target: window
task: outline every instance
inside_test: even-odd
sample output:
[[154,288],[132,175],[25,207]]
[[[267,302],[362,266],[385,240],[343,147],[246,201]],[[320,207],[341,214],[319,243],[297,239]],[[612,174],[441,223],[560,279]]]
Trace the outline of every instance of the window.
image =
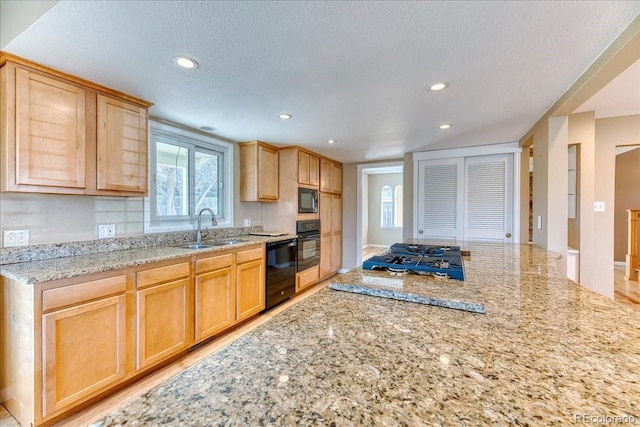
[[381,227],[402,227],[402,185],[396,185],[393,190],[389,185],[384,185],[381,191]]
[[149,196],[146,201],[145,216],[145,231],[193,229],[198,212],[205,208],[210,208],[215,214],[219,226],[232,226],[232,200],[231,183],[232,145],[218,140],[163,124],[150,121],[150,175]]

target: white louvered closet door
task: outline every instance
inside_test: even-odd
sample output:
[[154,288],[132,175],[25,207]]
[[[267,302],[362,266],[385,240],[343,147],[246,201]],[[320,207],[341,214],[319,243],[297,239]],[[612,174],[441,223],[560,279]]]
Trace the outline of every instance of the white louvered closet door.
[[463,192],[464,158],[451,158],[449,159],[427,160],[419,161],[418,168],[418,213],[417,229],[418,237],[429,237],[462,238],[463,210]]
[[514,191],[513,153],[504,154],[427,160],[418,161],[417,216],[417,237],[429,237],[452,238],[463,240],[513,241],[513,215]]
[[513,154],[500,154],[465,158],[464,217],[464,240],[491,240],[512,241],[513,184]]

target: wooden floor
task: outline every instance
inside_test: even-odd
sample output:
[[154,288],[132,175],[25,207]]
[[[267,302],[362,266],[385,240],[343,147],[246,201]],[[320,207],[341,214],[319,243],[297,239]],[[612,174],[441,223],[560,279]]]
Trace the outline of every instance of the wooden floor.
[[389,247],[378,247],[364,246],[362,249],[362,261],[366,260],[371,257],[374,256],[381,254],[389,249]]
[[19,425],[15,419],[8,413],[4,407],[4,406],[0,405],[0,426],[5,427],[18,427]]
[[616,265],[614,271],[614,300],[622,304],[628,305],[636,309],[640,310],[640,281],[630,281],[624,279],[625,271],[625,267]]
[[[128,387],[118,391],[101,401],[55,425],[56,427],[86,426],[102,418],[110,412],[135,399],[161,383],[255,328],[292,305],[304,299],[326,286],[328,280],[317,285],[308,291],[296,296],[284,303],[233,331],[227,335],[204,345],[189,353],[182,359],[145,377]],[[615,301],[635,308],[640,310],[640,281],[624,281],[624,267],[615,267]],[[4,407],[0,404],[0,427],[19,427],[18,423],[8,413]],[[371,248],[363,248],[362,259],[384,252],[388,248],[369,247]]]

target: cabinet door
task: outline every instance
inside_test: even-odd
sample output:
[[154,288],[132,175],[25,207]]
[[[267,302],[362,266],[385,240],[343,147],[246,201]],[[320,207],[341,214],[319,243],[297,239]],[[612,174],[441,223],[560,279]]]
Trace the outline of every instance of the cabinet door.
[[187,344],[187,290],[189,283],[188,278],[164,284],[143,289],[137,291],[137,369],[143,368],[168,357],[186,348]]
[[302,151],[298,151],[298,184],[310,184],[310,157],[309,153]]
[[115,190],[120,191],[146,193],[147,189],[147,109],[129,103],[98,95],[97,102],[97,190]]
[[319,184],[319,157],[313,155],[309,155],[309,184],[316,186]]
[[225,268],[196,276],[195,283],[195,340],[200,341],[213,335],[223,330],[232,325],[235,321],[236,316],[235,295],[235,286],[232,267]]
[[342,166],[337,164],[331,164],[331,191],[336,194],[342,194]]
[[264,263],[263,259],[260,259],[237,265],[237,320],[242,320],[258,313],[265,308],[265,278]]
[[321,192],[319,194],[319,208],[320,220],[321,236],[330,235],[333,229],[333,225],[332,224],[334,215],[333,208],[333,195],[329,193]]
[[342,232],[342,195],[333,195],[331,199],[332,204],[331,209],[331,233]]
[[331,273],[338,271],[342,265],[342,232],[337,232],[331,235]]
[[333,237],[330,233],[329,235],[321,237],[320,260],[320,270],[319,275],[321,279],[332,273],[332,243]]
[[333,195],[332,200],[332,240],[331,249],[332,253],[331,270],[334,272],[339,270],[342,265],[342,195]]
[[117,295],[46,314],[42,316],[43,338],[43,366],[44,372],[43,385],[44,389],[43,416],[47,416],[58,410],[69,406],[103,387],[115,382],[125,376],[125,344],[126,340],[125,321],[126,309],[124,295]]
[[332,163],[324,159],[320,159],[320,191],[325,192],[332,192],[332,187],[331,183]]
[[259,170],[258,187],[258,198],[262,200],[277,200],[279,196],[279,180],[278,157],[278,150],[268,146],[262,145],[258,145],[258,166]]
[[85,188],[86,138],[85,115],[85,91],[81,88],[22,69],[16,69],[16,184],[37,185],[73,188]]
[[333,195],[325,192],[320,192],[319,199],[319,206],[321,233],[320,254],[320,271],[319,276],[322,278],[328,276],[332,271],[332,245],[333,219],[334,215],[333,208]]

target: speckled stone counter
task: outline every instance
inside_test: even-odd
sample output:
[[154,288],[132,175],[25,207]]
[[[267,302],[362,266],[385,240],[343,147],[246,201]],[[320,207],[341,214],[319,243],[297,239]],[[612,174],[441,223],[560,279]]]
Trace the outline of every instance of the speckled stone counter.
[[557,257],[535,247],[485,244],[468,244],[472,254],[465,267],[468,279],[477,285],[487,312],[480,314],[323,289],[280,314],[98,422],[95,426],[140,426],[267,425],[288,426],[303,425],[368,426],[419,425],[500,425],[561,426],[612,417],[640,423],[640,312],[614,302],[575,284],[556,271]]
[[239,249],[256,244],[290,239],[297,237],[293,235],[287,235],[275,237],[265,237],[249,235],[238,236],[245,241],[231,245],[219,246],[203,249],[187,249],[176,246],[157,246],[107,252],[76,256],[3,265],[0,265],[0,275],[28,284],[32,284],[118,269],[133,266],[179,258],[196,254],[202,254]]

